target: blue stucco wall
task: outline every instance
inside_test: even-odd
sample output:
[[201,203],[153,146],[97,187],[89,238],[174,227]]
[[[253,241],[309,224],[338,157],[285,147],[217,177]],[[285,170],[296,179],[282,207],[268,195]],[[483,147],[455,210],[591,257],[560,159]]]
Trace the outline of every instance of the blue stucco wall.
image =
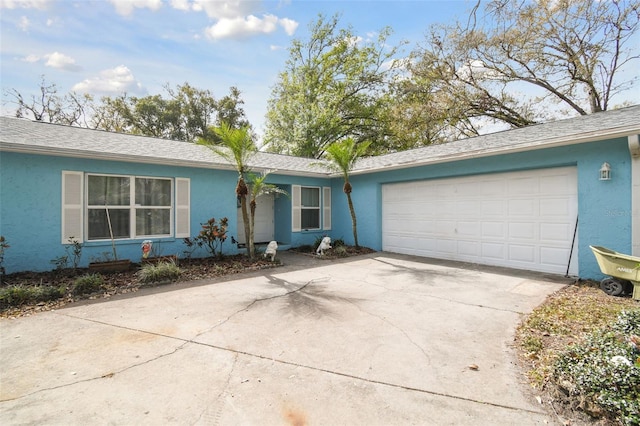
[[[600,245],[625,253],[631,253],[631,160],[626,138],[610,140],[542,150],[479,158],[420,167],[351,176],[353,191],[352,195],[358,222],[359,244],[378,250],[382,249],[382,236],[381,189],[383,184],[387,183],[426,179],[435,179],[489,173],[567,166],[576,166],[578,177],[578,199],[579,221],[577,248],[578,252],[579,273],[582,278],[600,279],[602,275],[588,245]],[[333,238],[344,238],[347,243],[353,244],[351,224],[346,198],[342,190],[342,181],[336,178],[333,182]],[[605,160],[612,166],[612,181],[598,181],[598,171]]]
[[[93,160],[2,152],[0,156],[0,235],[4,236],[10,246],[5,253],[4,266],[7,273],[29,270],[38,271],[53,269],[52,260],[65,254],[65,249],[61,241],[61,174],[63,170],[99,173],[162,177],[182,177],[191,179],[191,233],[194,237],[200,229],[200,224],[211,217],[229,219],[228,235],[237,235],[237,208],[234,190],[237,177],[235,172],[217,170]],[[285,241],[295,245],[306,244],[316,238],[306,233],[291,233],[290,199],[286,196],[280,198],[277,204],[276,227],[278,234]],[[80,266],[85,266],[92,260],[100,258],[103,253],[111,251],[111,241],[85,242]],[[141,257],[141,239],[116,241],[118,257],[138,262]],[[163,255],[177,254],[182,258],[185,248],[182,238],[151,239]],[[327,185],[327,180],[321,179],[271,175],[268,182],[285,185],[298,184],[314,186]],[[223,245],[224,252],[231,255],[238,252],[237,247],[228,240]],[[205,256],[206,252],[200,249],[193,256]]]
[[294,247],[313,244],[317,238],[326,234],[331,236],[331,231],[317,230],[303,230],[299,232],[292,232],[292,218],[290,194],[291,194],[291,185],[296,185],[318,187],[324,187],[331,186],[331,179],[291,176],[274,173],[267,178],[267,182],[275,184],[286,191],[290,196],[280,196],[276,198],[274,206],[275,210],[275,237],[279,244]]

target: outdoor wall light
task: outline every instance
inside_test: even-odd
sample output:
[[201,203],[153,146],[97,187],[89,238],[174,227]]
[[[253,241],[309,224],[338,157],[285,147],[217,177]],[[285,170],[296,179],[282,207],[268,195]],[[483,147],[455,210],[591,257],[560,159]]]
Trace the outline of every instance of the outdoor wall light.
[[599,171],[599,180],[610,180],[611,178],[611,168],[609,164],[610,163],[604,162],[601,167]]

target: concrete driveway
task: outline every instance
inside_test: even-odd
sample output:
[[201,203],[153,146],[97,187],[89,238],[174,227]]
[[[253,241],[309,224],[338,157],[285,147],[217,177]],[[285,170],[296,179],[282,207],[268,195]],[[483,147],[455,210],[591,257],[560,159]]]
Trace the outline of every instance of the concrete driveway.
[[567,284],[563,279],[496,269],[455,267],[461,265],[428,263],[425,259],[381,253],[339,261],[304,260],[305,256],[283,253],[285,266],[229,281],[167,286],[104,302],[79,305],[13,320],[1,319],[0,364],[0,424],[54,424],[317,425],[406,425],[556,424],[556,420],[534,401],[516,364],[513,338],[517,322],[550,294]]

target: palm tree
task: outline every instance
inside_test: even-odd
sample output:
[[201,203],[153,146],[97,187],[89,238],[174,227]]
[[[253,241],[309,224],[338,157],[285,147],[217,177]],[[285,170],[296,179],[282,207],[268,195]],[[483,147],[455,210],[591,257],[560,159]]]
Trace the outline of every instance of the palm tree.
[[[248,161],[257,151],[257,147],[252,139],[249,127],[234,128],[223,122],[220,127],[214,129],[215,133],[220,139],[222,147],[210,144],[212,143],[203,139],[198,142],[208,147],[216,153],[234,165],[238,175],[238,181],[235,190],[236,196],[240,201],[245,233],[245,235],[252,235],[249,216],[247,209],[247,198],[249,191],[245,179],[245,174],[249,171],[248,166]],[[247,253],[252,260],[254,256],[254,251],[251,244],[247,244]]]
[[259,175],[250,175],[249,179],[250,183],[250,229],[248,238],[248,244],[250,248],[250,256],[252,259],[255,255],[254,238],[254,231],[255,215],[257,204],[257,198],[263,195],[280,193],[288,196],[289,194],[284,190],[273,184],[266,183],[265,181],[269,174],[268,170]]
[[325,156],[329,161],[328,167],[342,174],[344,180],[343,191],[346,194],[352,221],[352,225],[355,247],[359,247],[357,232],[357,223],[355,211],[352,200],[351,195],[353,189],[349,179],[350,173],[357,159],[364,155],[371,142],[366,142],[358,144],[351,138],[347,138],[342,140],[334,142],[326,148]]

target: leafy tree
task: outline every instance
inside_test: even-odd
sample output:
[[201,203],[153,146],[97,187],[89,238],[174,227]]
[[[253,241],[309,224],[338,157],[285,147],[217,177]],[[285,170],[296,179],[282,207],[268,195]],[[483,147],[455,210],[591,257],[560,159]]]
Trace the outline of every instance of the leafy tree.
[[607,110],[615,96],[633,85],[637,77],[621,81],[621,70],[639,57],[635,35],[638,29],[640,3],[629,0],[604,1],[552,0],[525,1],[495,0],[486,4],[484,15],[479,16],[480,2],[476,5],[466,22],[448,26],[431,27],[425,46],[414,51],[417,60],[410,65],[411,79],[417,93],[422,93],[429,106],[448,112],[443,122],[461,134],[478,134],[478,118],[515,127],[520,127],[554,118],[561,114],[587,114]]
[[351,196],[353,188],[349,180],[350,173],[357,159],[363,156],[369,146],[370,142],[365,142],[357,144],[355,140],[351,138],[347,138],[342,140],[334,142],[326,148],[326,157],[329,161],[329,167],[334,170],[342,174],[344,180],[343,191],[346,195],[352,221],[352,228],[355,247],[359,247],[357,232],[357,222],[356,215]]
[[310,28],[311,34],[309,41],[293,40],[285,70],[280,74],[279,81],[273,89],[268,107],[265,141],[269,151],[314,158],[320,158],[328,145],[349,136],[358,141],[373,140],[374,144],[388,136],[384,112],[383,96],[402,64],[394,59],[400,47],[390,47],[388,41],[391,31],[388,27],[382,30],[375,41],[364,41],[355,35],[351,28],[340,28],[337,14],[328,19],[321,15]]
[[57,87],[54,83],[48,84],[42,75],[38,95],[32,95],[28,99],[15,89],[10,89],[5,92],[5,96],[13,98],[13,102],[16,106],[15,116],[20,118],[24,117],[39,121],[44,121],[52,123],[86,127],[86,120],[88,113],[93,107],[93,98],[88,94],[79,94],[71,92],[63,96],[59,95]]
[[248,236],[247,241],[249,248],[250,257],[253,258],[255,255],[255,240],[254,235],[255,225],[255,216],[257,205],[257,200],[260,196],[268,194],[278,194],[289,195],[286,191],[273,184],[265,182],[270,172],[266,171],[259,175],[249,175],[250,189],[250,230]]
[[[245,127],[238,129],[232,127],[225,123],[214,129],[221,142],[220,145],[214,145],[211,141],[201,138],[198,142],[208,147],[215,153],[223,158],[233,165],[238,173],[238,179],[235,191],[236,195],[240,202],[244,228],[246,236],[251,236],[252,232],[249,215],[247,208],[247,197],[249,194],[249,189],[246,183],[246,175],[249,170],[248,166],[248,162],[257,151],[257,148],[251,136],[249,128]],[[250,244],[247,244],[247,254],[252,260],[255,255],[254,247]]]
[[185,82],[174,89],[166,84],[165,89],[169,96],[165,98],[158,94],[141,97],[133,97],[123,94],[114,98],[104,97],[94,116],[94,126],[105,130],[116,131],[191,142],[202,139],[217,143],[221,142],[213,128],[220,126],[223,121],[236,128],[250,126],[241,107],[243,102],[238,89],[231,86],[230,93],[218,101],[209,90],[197,89]]

